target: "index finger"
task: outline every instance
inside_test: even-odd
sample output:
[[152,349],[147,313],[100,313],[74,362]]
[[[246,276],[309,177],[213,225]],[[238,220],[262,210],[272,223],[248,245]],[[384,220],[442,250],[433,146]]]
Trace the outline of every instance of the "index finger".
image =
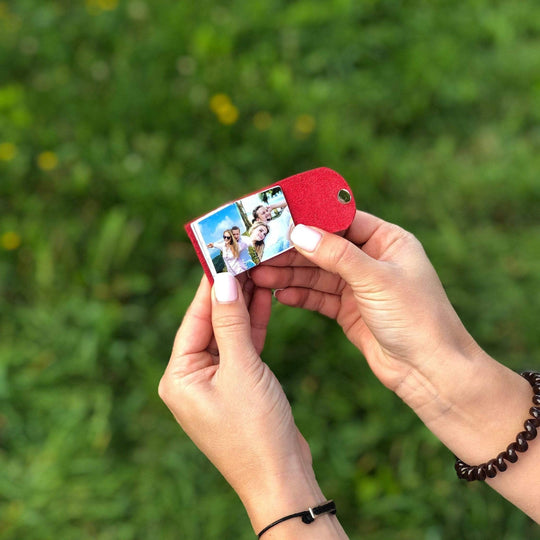
[[252,269],[250,273],[256,272],[259,267],[271,266],[285,267],[294,266],[307,266],[312,267],[317,266],[302,255],[294,248],[289,250],[262,263],[258,266]]
[[385,260],[391,247],[399,241],[412,236],[408,232],[399,226],[367,213],[357,210],[354,220],[346,234],[345,238],[357,245],[370,257],[377,260]]
[[389,223],[371,214],[358,210],[356,210],[355,216],[351,225],[345,234],[345,238],[358,245],[362,245],[368,242],[370,238],[372,238],[379,228]]

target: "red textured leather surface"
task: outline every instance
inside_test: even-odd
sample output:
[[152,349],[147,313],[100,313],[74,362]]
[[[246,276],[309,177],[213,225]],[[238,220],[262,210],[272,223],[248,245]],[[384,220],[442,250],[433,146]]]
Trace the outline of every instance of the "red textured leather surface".
[[[341,175],[329,168],[318,168],[292,176],[274,184],[281,186],[288,204],[294,223],[318,227],[329,232],[338,232],[346,230],[353,221],[356,209],[354,198],[351,189]],[[345,205],[338,200],[338,194],[341,189],[345,189],[351,194],[351,201]]]
[[[332,233],[344,231],[350,226],[355,216],[356,206],[353,194],[345,179],[332,169],[322,167],[297,174],[261,188],[252,193],[260,192],[275,186],[281,187],[287,201],[294,223],[317,227]],[[194,247],[198,257],[209,280],[213,284],[213,277],[190,225],[198,218],[185,224],[185,229]],[[346,205],[339,201],[338,194],[341,189],[347,189],[352,199]],[[233,200],[239,200],[250,194],[246,194]]]

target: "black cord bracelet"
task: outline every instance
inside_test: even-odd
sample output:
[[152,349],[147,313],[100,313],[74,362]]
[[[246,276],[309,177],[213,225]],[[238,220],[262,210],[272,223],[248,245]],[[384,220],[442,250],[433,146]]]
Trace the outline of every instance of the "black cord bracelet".
[[532,401],[534,406],[529,411],[531,417],[524,422],[524,431],[519,432],[516,437],[515,441],[508,445],[507,449],[499,454],[496,458],[482,464],[472,466],[465,463],[456,457],[455,469],[458,477],[465,480],[470,481],[478,480],[483,482],[487,478],[494,478],[498,472],[503,472],[507,470],[507,466],[505,460],[511,463],[518,462],[518,452],[522,453],[526,451],[529,446],[528,442],[534,439],[537,435],[537,428],[540,428],[540,373],[528,371],[521,374],[530,384],[533,390],[533,396]]
[[257,535],[260,539],[263,534],[276,525],[290,519],[300,517],[305,524],[311,524],[318,516],[329,513],[336,515],[336,506],[333,500],[330,500],[316,507],[310,508],[307,510],[289,515],[277,520],[266,527]]

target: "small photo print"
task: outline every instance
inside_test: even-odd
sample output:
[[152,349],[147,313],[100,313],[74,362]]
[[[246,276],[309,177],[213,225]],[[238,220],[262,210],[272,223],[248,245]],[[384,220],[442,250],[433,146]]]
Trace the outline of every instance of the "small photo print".
[[244,198],[213,211],[192,223],[191,227],[213,275],[223,272],[228,272],[237,275],[291,248],[290,235],[293,223],[289,208],[281,187],[277,186]]

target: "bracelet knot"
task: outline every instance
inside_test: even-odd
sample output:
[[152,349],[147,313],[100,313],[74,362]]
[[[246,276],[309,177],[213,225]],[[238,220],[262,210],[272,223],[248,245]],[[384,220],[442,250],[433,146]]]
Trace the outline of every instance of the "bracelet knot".
[[316,518],[324,514],[336,514],[336,506],[333,500],[329,500],[316,507],[311,507],[307,510],[289,515],[275,521],[263,529],[257,536],[260,538],[266,532],[273,527],[287,520],[299,517],[301,518],[303,523],[310,524],[314,522]]

